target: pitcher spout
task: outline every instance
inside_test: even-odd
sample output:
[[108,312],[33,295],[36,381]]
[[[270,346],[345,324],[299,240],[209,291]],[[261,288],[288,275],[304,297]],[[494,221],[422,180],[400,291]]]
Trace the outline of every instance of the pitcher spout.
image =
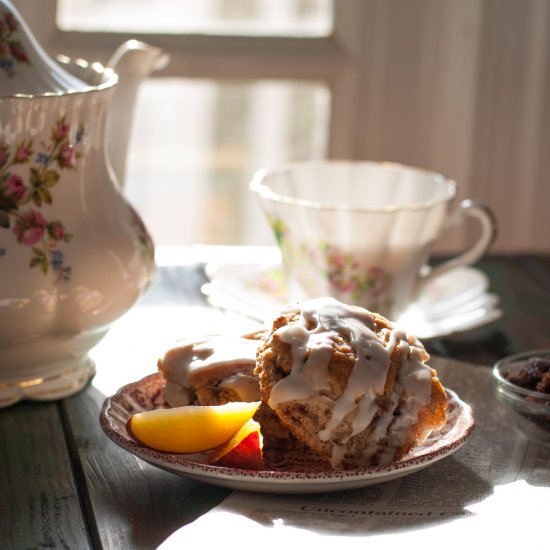
[[169,63],[169,55],[162,49],[137,40],[129,40],[120,45],[110,58],[107,66],[115,71],[119,77],[119,81],[112,99],[106,123],[106,155],[115,177],[120,187],[124,186],[126,173],[127,150],[132,127],[133,113],[140,83],[152,72],[163,69]]

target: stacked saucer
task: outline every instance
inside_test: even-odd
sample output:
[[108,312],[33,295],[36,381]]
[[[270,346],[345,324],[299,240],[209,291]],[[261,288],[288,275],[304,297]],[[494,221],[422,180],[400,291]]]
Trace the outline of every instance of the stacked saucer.
[[[489,291],[489,280],[480,270],[470,267],[459,267],[440,276],[427,285],[417,300],[395,323],[424,341],[474,329],[492,322],[501,317],[502,311],[499,306],[499,297]],[[281,263],[276,250],[262,249],[254,257],[254,262],[244,260],[236,263],[208,264],[205,270],[210,282],[203,286],[203,291],[212,305],[225,310],[236,312],[262,323],[267,322],[288,302]]]

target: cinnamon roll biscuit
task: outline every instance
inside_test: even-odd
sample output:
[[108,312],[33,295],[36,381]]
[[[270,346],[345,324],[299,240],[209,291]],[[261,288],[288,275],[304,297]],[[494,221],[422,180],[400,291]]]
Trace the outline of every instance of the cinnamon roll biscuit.
[[346,305],[331,298],[318,298],[286,308],[274,322],[272,329],[258,349],[255,372],[258,379],[263,401],[276,413],[281,422],[305,445],[330,461],[334,468],[353,468],[387,464],[401,458],[432,431],[446,424],[447,396],[434,371],[426,363],[430,356],[417,339],[398,329],[385,318],[362,308]]

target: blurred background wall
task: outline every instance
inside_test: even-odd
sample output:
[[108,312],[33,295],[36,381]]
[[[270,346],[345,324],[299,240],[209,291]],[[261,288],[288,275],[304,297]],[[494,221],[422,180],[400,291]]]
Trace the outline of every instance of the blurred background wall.
[[[250,198],[247,186],[253,171],[263,166],[296,159],[329,157],[394,161],[432,169],[458,180],[460,198],[480,199],[492,207],[501,227],[493,252],[550,252],[550,0],[350,0],[322,1],[318,7],[313,0],[258,1],[248,0],[216,0],[160,4],[135,0],[133,12],[116,0],[66,0],[14,0],[48,51],[104,61],[123,39],[136,36],[166,48],[171,53],[172,63],[143,87],[134,130],[126,190],[161,244],[219,243],[272,244],[271,234]],[[156,15],[177,5],[224,15],[252,11],[263,16],[263,24],[283,15],[300,21],[330,12],[328,31],[302,33],[297,26],[279,24],[274,37],[257,23],[240,36],[237,28],[231,36],[217,37],[193,28],[189,35],[171,28],[137,26],[137,5],[150,5]],[[84,9],[105,11],[105,29],[59,23],[59,10],[70,8],[86,22]],[[476,229],[450,234],[438,248],[446,253],[462,246]],[[113,18],[118,4],[119,25]],[[255,28],[263,36],[253,37]]]

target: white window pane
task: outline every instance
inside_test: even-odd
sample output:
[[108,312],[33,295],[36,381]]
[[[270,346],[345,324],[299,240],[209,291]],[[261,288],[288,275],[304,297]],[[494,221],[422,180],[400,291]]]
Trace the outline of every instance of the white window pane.
[[266,81],[219,83],[211,80],[151,79],[144,82],[140,90],[131,139],[125,194],[140,213],[158,245],[215,244],[268,244],[274,242],[255,197],[249,192],[248,185],[254,170],[286,161],[325,157],[328,132],[329,92],[324,84],[308,82]]
[[128,0],[58,0],[58,24],[63,30],[141,32],[161,32],[243,34],[297,35],[318,36],[328,35],[332,28],[332,0]]

